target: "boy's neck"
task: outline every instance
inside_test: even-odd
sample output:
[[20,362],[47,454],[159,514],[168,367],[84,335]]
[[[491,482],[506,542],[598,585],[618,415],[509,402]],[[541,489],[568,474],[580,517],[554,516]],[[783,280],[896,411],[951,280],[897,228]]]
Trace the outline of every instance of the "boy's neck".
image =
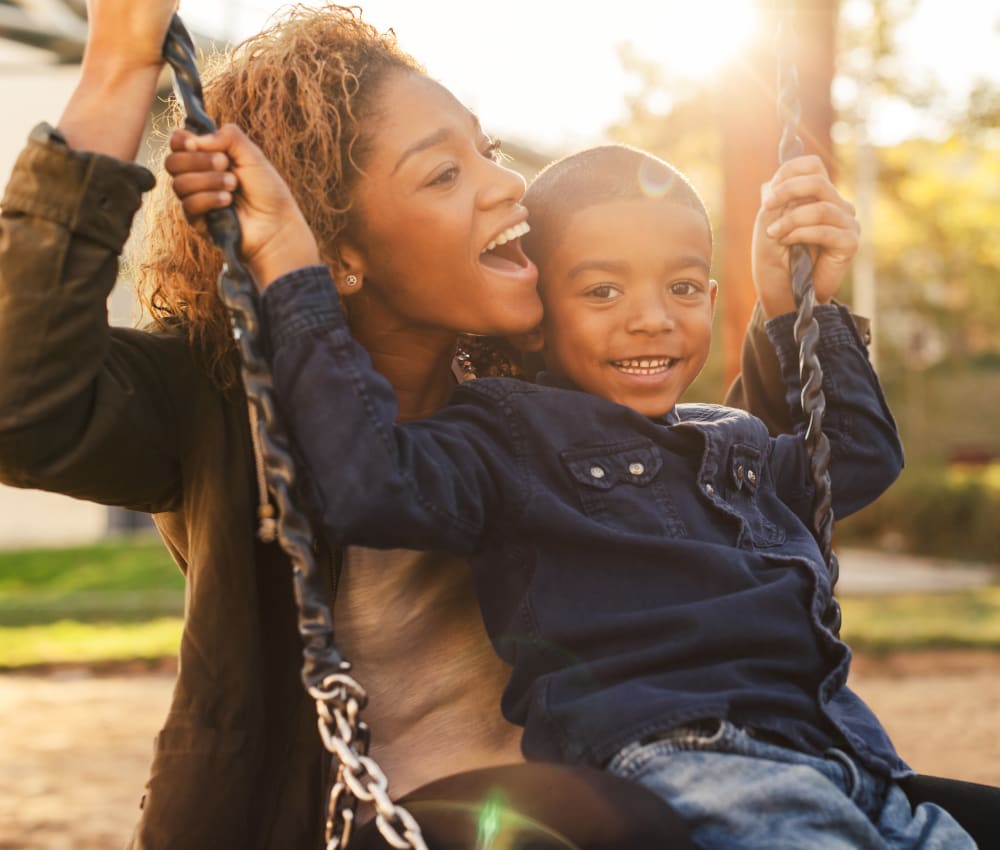
[[[553,384],[578,391],[597,398],[603,398],[605,397],[582,389],[574,382],[560,372],[552,370],[546,367],[538,374],[547,376],[546,383]],[[661,413],[653,414],[644,414],[628,405],[622,405],[652,420],[658,420],[667,417],[676,409],[676,405]],[[617,404],[611,399],[603,399]],[[678,404],[682,401],[679,399]]]

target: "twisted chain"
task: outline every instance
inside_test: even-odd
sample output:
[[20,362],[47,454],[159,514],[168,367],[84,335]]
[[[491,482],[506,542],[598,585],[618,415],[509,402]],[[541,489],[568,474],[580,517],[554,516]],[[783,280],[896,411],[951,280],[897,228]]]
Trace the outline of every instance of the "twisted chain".
[[[269,365],[263,354],[256,287],[239,255],[241,236],[237,215],[231,207],[206,215],[208,229],[225,260],[218,282],[219,295],[230,314],[232,332],[241,356],[241,372],[246,394],[264,425],[260,433],[268,486],[279,507],[278,540],[292,562],[299,632],[303,642],[303,684],[316,703],[319,732],[326,749],[336,757],[338,765],[330,790],[325,836],[327,850],[345,850],[350,839],[359,800],[374,804],[377,826],[388,843],[399,850],[428,850],[414,817],[390,800],[386,776],[368,754],[370,731],[359,715],[368,698],[362,686],[349,674],[350,666],[333,644],[332,616],[313,551],[313,535],[308,516],[294,503],[295,471],[287,435],[277,413]],[[165,41],[164,56],[174,73],[176,93],[184,105],[187,130],[201,134],[213,132],[217,126],[206,113],[193,43],[178,15],[174,15]]]
[[[793,293],[797,311],[793,332],[800,351],[799,361],[801,388],[801,404],[807,423],[805,442],[810,462],[810,472],[814,487],[813,529],[830,575],[831,588],[835,587],[839,577],[839,564],[832,548],[833,526],[832,490],[829,472],[830,444],[822,429],[822,421],[825,410],[822,367],[817,353],[820,335],[818,323],[814,316],[815,294],[813,283],[813,263],[806,245],[794,244],[789,248]],[[804,147],[798,132],[801,115],[797,69],[794,61],[795,41],[788,11],[780,22],[777,39],[778,63],[778,110],[782,125],[782,132],[779,144],[779,160],[782,164],[802,154]],[[840,605],[832,596],[823,618],[833,634],[839,634],[841,623]]]

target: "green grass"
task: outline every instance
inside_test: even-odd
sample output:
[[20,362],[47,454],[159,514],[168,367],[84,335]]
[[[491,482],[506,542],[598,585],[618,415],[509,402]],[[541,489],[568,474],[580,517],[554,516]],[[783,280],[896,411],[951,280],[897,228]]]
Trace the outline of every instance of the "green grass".
[[[0,552],[0,668],[63,663],[91,663],[175,656],[181,633],[184,579],[159,540],[137,540],[66,549]],[[1000,585],[953,593],[850,596],[841,598],[844,614],[843,638],[858,651],[882,653],[912,649],[951,648],[977,648],[1000,651]]]
[[138,659],[153,660],[176,656],[180,638],[182,622],[180,617],[163,617],[144,622],[80,622],[72,620],[60,620],[49,624],[14,627],[0,626],[0,668],[12,668],[50,664],[87,664]]
[[155,538],[61,549],[43,549],[0,552],[0,622],[5,626],[43,625],[61,620],[137,622],[160,616],[179,615],[183,609],[184,584],[182,575],[161,542]]
[[842,598],[843,619],[842,636],[854,649],[879,653],[909,649],[954,648],[971,648],[1000,650],[1000,586],[989,586],[984,588],[962,592],[856,596]]
[[155,658],[175,655],[179,641],[184,594],[183,577],[161,542],[155,539],[138,539],[104,543],[94,546],[0,552],[0,667]]

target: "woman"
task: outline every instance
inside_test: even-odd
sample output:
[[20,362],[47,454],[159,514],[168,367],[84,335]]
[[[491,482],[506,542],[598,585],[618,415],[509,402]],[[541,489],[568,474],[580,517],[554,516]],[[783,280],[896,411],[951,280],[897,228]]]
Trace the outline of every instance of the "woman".
[[[316,731],[315,708],[299,683],[301,657],[287,560],[277,545],[254,537],[261,517],[268,514],[226,318],[214,292],[220,261],[206,240],[190,229],[177,202],[158,201],[141,267],[156,327],[148,331],[108,328],[104,301],[117,275],[117,258],[152,175],[133,163],[161,70],[160,47],[175,0],[91,0],[89,40],[79,83],[57,127],[36,129],[6,188],[0,234],[0,480],[150,512],[189,582],[179,672],[169,715],[159,736],[133,847],[319,847],[327,762]],[[401,418],[418,418],[443,405],[455,380],[452,365],[459,331],[501,335],[527,331],[540,319],[532,267],[517,247],[524,181],[495,161],[492,142],[450,93],[427,79],[415,61],[345,8],[294,9],[286,20],[251,40],[210,76],[206,94],[210,115],[245,127],[286,179],[350,308],[352,329],[397,390]],[[394,796],[449,772],[520,760],[518,730],[502,721],[497,702],[507,674],[486,640],[464,563],[438,554],[354,550],[317,553],[335,597],[336,640],[371,698],[365,716],[375,733],[372,754],[389,775]],[[259,278],[311,262],[280,243],[266,245],[248,259]],[[780,410],[783,391],[776,373],[752,385],[772,388]]]

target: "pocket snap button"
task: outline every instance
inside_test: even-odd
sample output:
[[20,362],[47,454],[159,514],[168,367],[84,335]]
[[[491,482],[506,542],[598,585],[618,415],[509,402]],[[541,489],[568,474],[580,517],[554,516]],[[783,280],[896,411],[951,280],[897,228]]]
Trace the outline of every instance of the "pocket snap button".
[[634,476],[638,476],[644,474],[645,468],[643,464],[639,462],[634,462],[629,465],[628,470],[630,474]]
[[606,473],[604,469],[597,465],[595,465],[590,468],[590,474],[593,478],[598,479],[602,479],[605,477]]

